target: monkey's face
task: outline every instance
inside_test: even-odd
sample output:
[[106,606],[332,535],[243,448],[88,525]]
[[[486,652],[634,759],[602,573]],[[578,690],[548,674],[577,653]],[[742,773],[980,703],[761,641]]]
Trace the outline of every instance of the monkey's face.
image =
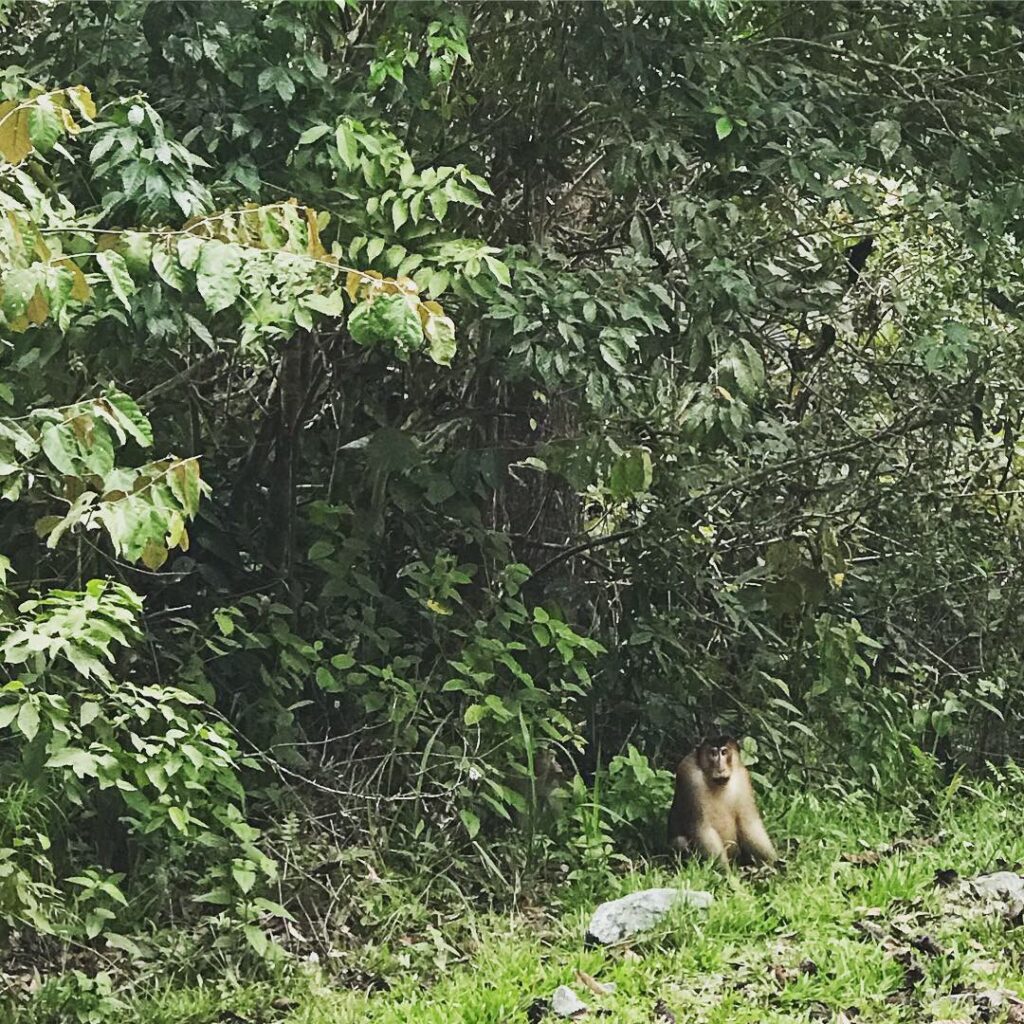
[[734,765],[734,745],[729,742],[715,742],[703,745],[700,751],[699,759],[702,770],[708,782],[720,785],[727,783],[732,774]]

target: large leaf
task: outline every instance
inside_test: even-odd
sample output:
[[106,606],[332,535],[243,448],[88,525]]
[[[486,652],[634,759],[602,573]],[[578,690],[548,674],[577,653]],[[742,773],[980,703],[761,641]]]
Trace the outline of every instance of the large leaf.
[[223,243],[217,240],[210,240],[203,243],[196,266],[196,279],[198,289],[210,311],[216,313],[232,305],[239,296],[241,288],[240,274],[242,266],[242,254],[237,245]]
[[126,310],[131,311],[130,297],[135,291],[135,284],[131,277],[124,259],[120,254],[112,250],[105,250],[98,253],[97,262],[109,281],[113,293]]

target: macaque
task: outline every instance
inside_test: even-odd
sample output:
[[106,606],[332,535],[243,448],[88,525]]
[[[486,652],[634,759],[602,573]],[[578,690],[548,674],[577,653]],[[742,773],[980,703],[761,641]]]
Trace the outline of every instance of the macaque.
[[725,867],[734,859],[744,863],[774,862],[778,857],[760,817],[748,773],[741,760],[738,744],[731,737],[718,737],[703,742],[679,764],[676,772],[675,793],[668,820],[669,845],[678,853],[705,855]]

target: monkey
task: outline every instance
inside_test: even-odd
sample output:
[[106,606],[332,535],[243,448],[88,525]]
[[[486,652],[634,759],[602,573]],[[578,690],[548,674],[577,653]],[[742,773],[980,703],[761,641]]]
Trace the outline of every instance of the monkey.
[[675,792],[668,819],[668,838],[670,847],[680,855],[697,854],[709,857],[725,868],[732,861],[772,864],[778,857],[760,817],[748,773],[741,760],[737,741],[728,735],[703,740],[697,748],[680,762],[676,771]]

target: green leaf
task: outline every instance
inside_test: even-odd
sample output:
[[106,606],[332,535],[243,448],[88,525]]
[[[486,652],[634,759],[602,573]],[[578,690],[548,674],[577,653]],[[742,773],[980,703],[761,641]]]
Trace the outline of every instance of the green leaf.
[[355,665],[355,661],[354,657],[346,653],[342,653],[333,656],[331,659],[332,666],[341,671],[350,669]]
[[455,326],[452,320],[445,316],[431,315],[428,320],[424,331],[429,347],[427,352],[433,362],[444,366],[450,366],[456,350]]
[[715,123],[715,129],[718,140],[723,140],[729,136],[733,130],[733,124],[729,117],[725,116],[720,116]]
[[398,353],[402,355],[419,348],[423,342],[423,330],[418,313],[403,294],[377,295],[360,303],[349,314],[348,327],[352,338],[359,344],[368,345],[380,342],[393,342]]
[[187,825],[189,818],[188,811],[178,806],[172,806],[168,808],[168,815],[172,822],[179,831],[183,833],[187,833]]
[[272,88],[276,90],[281,99],[287,103],[293,98],[295,91],[295,86],[293,81],[285,68],[278,66],[263,68],[257,79],[258,88],[262,91],[267,91]]
[[117,390],[111,390],[106,393],[105,398],[108,403],[115,410],[122,429],[142,447],[150,447],[153,443],[153,431],[150,422],[132,398],[126,394]]
[[618,373],[625,373],[628,356],[624,341],[617,334],[607,331],[603,331],[599,340],[599,346],[600,352],[606,364]]
[[500,283],[506,287],[511,287],[511,282],[509,270],[505,264],[490,255],[484,255],[484,260],[493,275]]
[[397,198],[392,205],[391,213],[394,230],[397,232],[408,219],[409,215],[408,203],[402,198]]
[[901,125],[897,122],[890,120],[881,120],[873,124],[870,135],[872,143],[877,146],[886,160],[892,159],[899,147],[901,142]]
[[143,956],[141,948],[131,939],[125,936],[114,933],[107,933],[104,937],[107,946],[111,948],[121,950],[137,961],[141,960]]
[[250,868],[237,865],[232,865],[232,876],[239,888],[243,894],[248,894],[255,884],[256,878],[256,873]]
[[481,823],[479,817],[473,812],[467,809],[463,809],[459,813],[460,818],[467,831],[468,835],[471,840],[475,838],[480,831]]
[[435,217],[439,222],[443,221],[446,215],[448,207],[448,198],[443,190],[435,190],[430,193],[429,198],[431,209]]
[[963,146],[955,146],[950,156],[950,169],[955,181],[960,182],[965,182],[970,178],[971,172],[971,162],[969,154]]
[[180,264],[187,270],[194,270],[197,264],[205,241],[201,238],[192,234],[186,234],[179,238],[177,245]]
[[242,255],[238,246],[223,243],[217,240],[210,240],[203,243],[196,268],[197,287],[208,308],[215,313],[227,308],[237,300],[241,289],[240,273],[242,268]]
[[254,925],[244,925],[243,929],[246,939],[257,954],[261,957],[265,957],[270,947],[270,941],[262,929]]
[[435,299],[442,294],[449,287],[451,280],[450,274],[444,270],[436,270],[431,273],[427,290],[429,298]]
[[324,295],[316,293],[306,296],[303,301],[307,307],[326,316],[339,317],[344,311],[344,300],[342,292],[338,291],[328,295]]
[[302,146],[312,144],[331,132],[329,125],[320,124],[307,129],[301,134],[298,140],[298,145]]
[[357,167],[359,158],[359,150],[357,141],[354,134],[347,124],[343,122],[338,127],[336,131],[336,143],[339,154],[347,169],[352,170]]
[[34,704],[26,700],[20,707],[17,717],[17,727],[27,740],[32,741],[38,733],[40,721],[39,713]]
[[468,726],[474,726],[487,716],[488,710],[483,704],[473,704],[466,708],[464,715],[464,724]]
[[445,183],[444,192],[448,199],[467,205],[478,207],[482,205],[476,193],[462,185],[458,184],[454,179],[450,179]]
[[2,311],[8,322],[12,322],[25,313],[29,303],[36,291],[39,281],[39,275],[36,268],[26,268],[8,270],[2,279],[3,291]]
[[153,248],[153,240],[146,232],[128,231],[123,234],[121,241],[123,255],[130,273],[145,274],[149,269]]
[[468,171],[464,170],[462,174],[463,179],[473,185],[479,191],[490,196],[494,195],[493,191],[487,181],[483,178]]
[[422,213],[422,209],[425,197],[423,192],[417,192],[411,200],[409,205],[410,215],[414,223],[418,224]]
[[97,254],[97,262],[110,283],[113,293],[129,313],[131,309],[130,297],[135,291],[135,285],[128,271],[124,258],[118,253],[111,250],[105,250]]
[[609,480],[609,485],[613,495],[618,498],[625,498],[648,491],[652,482],[653,470],[650,455],[647,451],[638,449],[624,454],[614,463]]
[[34,148],[41,153],[46,154],[51,150],[61,136],[62,131],[60,118],[51,100],[46,97],[40,97],[29,110],[28,121],[29,138]]
[[179,264],[166,247],[160,245],[154,248],[152,256],[152,265],[158,276],[168,285],[178,291],[184,290],[185,278]]
[[752,380],[755,390],[760,388],[765,383],[765,370],[763,360],[760,354],[749,342],[744,339],[742,343],[743,348]]
[[320,561],[331,557],[336,551],[335,545],[331,540],[322,539],[314,542],[308,550],[307,556],[310,561]]
[[51,756],[43,766],[47,768],[59,768],[70,767],[78,778],[97,775],[97,767],[96,758],[90,753],[84,750],[73,748],[64,748]]
[[20,710],[20,705],[16,703],[0,706],[0,729],[8,728],[18,715]]
[[64,476],[77,476],[79,472],[78,466],[79,450],[73,434],[65,422],[47,424],[43,429],[40,436],[42,450],[53,467]]

